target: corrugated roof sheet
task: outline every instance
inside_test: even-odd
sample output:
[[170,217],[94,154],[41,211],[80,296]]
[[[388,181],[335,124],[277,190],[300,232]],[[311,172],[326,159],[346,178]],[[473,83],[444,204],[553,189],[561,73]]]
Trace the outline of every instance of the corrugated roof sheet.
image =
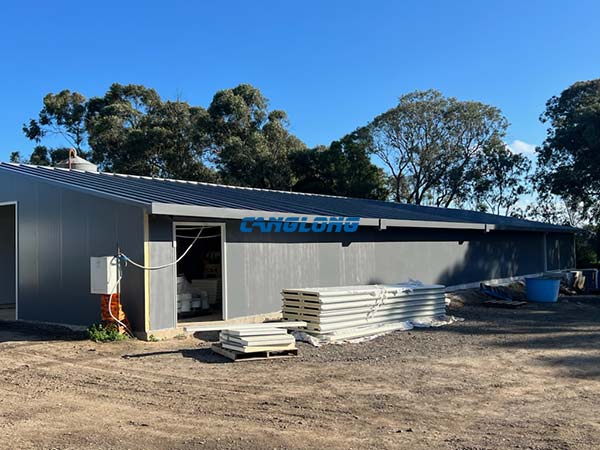
[[144,177],[118,174],[86,172],[74,170],[17,164],[0,163],[0,169],[5,172],[40,178],[52,182],[67,185],[73,188],[110,196],[146,205],[156,203],[290,213],[302,215],[342,216],[381,219],[491,224],[502,228],[519,229],[541,229],[551,231],[576,231],[570,227],[566,227],[466,210],[420,206],[372,200],[268,190],[175,180]]

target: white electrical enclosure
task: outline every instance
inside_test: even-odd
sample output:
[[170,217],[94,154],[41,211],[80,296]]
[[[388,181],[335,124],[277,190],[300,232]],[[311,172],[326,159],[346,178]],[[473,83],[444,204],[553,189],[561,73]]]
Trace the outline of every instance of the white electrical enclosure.
[[101,257],[90,257],[90,286],[92,294],[110,295],[115,289],[118,275],[117,270],[117,258],[114,256],[105,256]]

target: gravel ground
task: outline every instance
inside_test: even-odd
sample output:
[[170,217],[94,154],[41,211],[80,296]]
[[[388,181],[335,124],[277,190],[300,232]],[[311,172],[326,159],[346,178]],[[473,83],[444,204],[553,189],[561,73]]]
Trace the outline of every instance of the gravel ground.
[[466,320],[440,328],[397,332],[368,342],[315,348],[299,343],[301,357],[282,360],[230,363],[207,349],[215,334],[156,343],[131,341],[100,345],[52,328],[41,328],[0,321],[0,449],[338,449],[600,449],[600,297],[571,297],[553,305],[531,305],[519,310],[489,309],[475,304],[450,312]]

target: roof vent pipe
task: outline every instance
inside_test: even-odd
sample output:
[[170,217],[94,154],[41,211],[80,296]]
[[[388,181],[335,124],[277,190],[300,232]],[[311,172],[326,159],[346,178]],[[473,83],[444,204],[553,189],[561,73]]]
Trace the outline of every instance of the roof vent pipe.
[[79,170],[91,172],[98,172],[97,166],[81,157],[77,155],[76,149],[72,148],[69,151],[69,156],[67,160],[59,162],[56,167],[62,168],[66,168],[75,170]]

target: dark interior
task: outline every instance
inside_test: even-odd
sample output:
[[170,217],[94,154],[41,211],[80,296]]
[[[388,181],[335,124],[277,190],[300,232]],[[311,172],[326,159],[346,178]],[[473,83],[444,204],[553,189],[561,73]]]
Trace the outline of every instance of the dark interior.
[[15,230],[15,217],[16,209],[14,205],[1,205],[0,210],[0,285],[3,287],[0,290],[0,320],[14,320],[16,308],[16,253]]
[[200,235],[191,248],[177,265],[177,281],[178,321],[204,321],[221,320],[223,315],[222,300],[222,266],[221,243],[221,228],[217,226],[178,226],[176,227],[177,257],[180,258],[193,242],[196,237]]

